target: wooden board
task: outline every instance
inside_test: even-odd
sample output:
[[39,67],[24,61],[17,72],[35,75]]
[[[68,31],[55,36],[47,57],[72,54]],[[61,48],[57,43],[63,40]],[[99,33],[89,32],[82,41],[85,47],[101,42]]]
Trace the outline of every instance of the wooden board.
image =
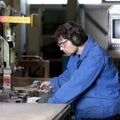
[[63,120],[64,117],[68,115],[69,115],[70,110],[70,106],[66,104],[46,104],[36,103],[32,104],[28,103],[0,103],[1,108],[0,109],[0,120]]

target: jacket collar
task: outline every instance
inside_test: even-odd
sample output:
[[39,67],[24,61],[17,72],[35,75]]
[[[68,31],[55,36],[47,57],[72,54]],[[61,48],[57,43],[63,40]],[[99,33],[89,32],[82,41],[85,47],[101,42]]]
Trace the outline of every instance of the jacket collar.
[[84,48],[80,57],[81,61],[82,60],[86,57],[89,52],[91,47],[92,47],[92,43],[94,42],[92,38],[88,35],[88,39],[86,44]]

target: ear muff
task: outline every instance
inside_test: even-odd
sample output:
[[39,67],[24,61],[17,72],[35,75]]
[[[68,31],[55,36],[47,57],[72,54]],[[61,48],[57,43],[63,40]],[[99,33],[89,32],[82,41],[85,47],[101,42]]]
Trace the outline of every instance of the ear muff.
[[74,32],[70,35],[70,39],[73,45],[77,46],[81,46],[83,43],[83,41],[81,37],[78,33]]
[[83,44],[83,40],[81,36],[80,35],[79,30],[78,32],[78,28],[76,28],[72,27],[72,25],[68,23],[66,23],[63,25],[68,31],[68,38],[72,43],[73,45],[77,46],[81,46]]

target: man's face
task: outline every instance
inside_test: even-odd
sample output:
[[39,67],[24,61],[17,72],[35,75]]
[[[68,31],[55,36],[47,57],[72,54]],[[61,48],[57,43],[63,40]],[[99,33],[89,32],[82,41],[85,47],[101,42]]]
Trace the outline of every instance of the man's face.
[[71,41],[67,39],[64,39],[61,35],[58,39],[58,46],[59,46],[61,51],[62,51],[68,56],[69,56],[76,53],[76,52],[78,48],[74,45],[73,45]]

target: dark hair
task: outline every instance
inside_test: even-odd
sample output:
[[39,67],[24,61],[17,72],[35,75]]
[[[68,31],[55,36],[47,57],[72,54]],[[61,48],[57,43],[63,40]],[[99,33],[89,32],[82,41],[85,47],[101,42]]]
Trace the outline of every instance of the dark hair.
[[[74,22],[67,22],[72,26],[71,29],[67,29],[64,25],[64,24],[59,26],[55,32],[54,34],[57,41],[60,36],[61,36],[65,39],[71,39],[69,37],[71,33],[72,35],[73,31],[78,33],[81,37],[83,41],[83,42],[87,41],[88,38],[85,32],[82,27]],[[65,22],[65,24],[66,24],[66,23]]]

